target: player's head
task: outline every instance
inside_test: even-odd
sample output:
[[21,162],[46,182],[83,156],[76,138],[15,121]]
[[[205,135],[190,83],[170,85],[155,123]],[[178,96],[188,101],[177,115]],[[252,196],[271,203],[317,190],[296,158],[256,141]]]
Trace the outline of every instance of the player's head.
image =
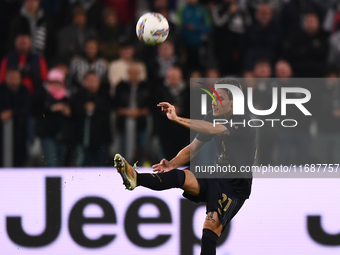
[[[229,89],[224,88],[222,89],[215,89],[218,94],[221,100],[221,103],[218,98],[214,92],[214,96],[216,103],[216,105],[214,101],[212,103],[213,115],[216,116],[225,116],[230,117],[233,113],[233,95]],[[231,79],[225,78],[227,79],[222,79],[216,82],[215,84],[224,84],[233,85],[237,87],[242,90],[242,88],[241,84],[237,81],[233,79]]]

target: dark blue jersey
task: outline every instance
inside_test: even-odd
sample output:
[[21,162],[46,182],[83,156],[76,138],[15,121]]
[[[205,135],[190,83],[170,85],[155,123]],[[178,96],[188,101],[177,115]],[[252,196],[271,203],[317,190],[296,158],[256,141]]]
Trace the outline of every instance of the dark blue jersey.
[[[217,147],[218,153],[215,163],[221,166],[230,166],[237,171],[234,173],[226,173],[225,178],[226,187],[231,194],[239,198],[244,199],[248,198],[251,192],[252,176],[251,167],[254,163],[256,155],[257,144],[256,141],[256,128],[248,126],[248,122],[251,118],[247,115],[232,115],[228,120],[228,124],[222,124],[229,130],[219,135],[207,135],[199,133],[196,137],[198,140],[205,143],[214,138]],[[204,120],[212,123],[214,119],[224,119],[220,116],[213,116],[212,111],[210,111],[206,116]],[[244,171],[246,166],[249,171]]]

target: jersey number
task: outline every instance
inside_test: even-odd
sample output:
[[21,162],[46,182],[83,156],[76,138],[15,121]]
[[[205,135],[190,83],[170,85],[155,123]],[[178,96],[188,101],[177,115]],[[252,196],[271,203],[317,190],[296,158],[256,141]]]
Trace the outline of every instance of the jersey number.
[[[218,213],[221,214],[221,209],[225,210],[223,211],[227,211],[227,210],[229,207],[232,201],[232,199],[228,198],[226,194],[222,193],[222,199],[219,199],[218,202],[221,208],[222,209],[218,208]],[[229,201],[227,203],[224,207],[224,205],[227,200]]]

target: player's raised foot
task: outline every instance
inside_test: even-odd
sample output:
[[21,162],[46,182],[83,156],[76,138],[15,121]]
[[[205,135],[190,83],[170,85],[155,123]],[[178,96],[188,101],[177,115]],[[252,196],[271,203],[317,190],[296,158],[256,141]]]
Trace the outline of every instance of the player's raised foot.
[[117,153],[114,157],[114,166],[120,174],[123,180],[123,183],[128,190],[133,190],[137,185],[137,174],[135,170],[137,168],[136,163],[132,166],[119,154]]

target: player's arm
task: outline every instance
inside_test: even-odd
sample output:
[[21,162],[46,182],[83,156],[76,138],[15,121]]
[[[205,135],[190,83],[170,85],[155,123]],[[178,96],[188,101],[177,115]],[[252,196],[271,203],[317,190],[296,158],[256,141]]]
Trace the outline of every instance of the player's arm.
[[152,166],[153,167],[153,171],[157,171],[160,173],[169,171],[173,169],[175,169],[189,162],[192,158],[196,156],[200,149],[203,147],[204,143],[196,139],[194,139],[191,144],[190,144],[182,149],[171,161],[169,161],[165,159],[161,160],[161,162]]
[[169,119],[182,125],[186,127],[199,133],[202,133],[208,135],[214,135],[229,134],[229,133],[228,129],[224,126],[219,124],[215,124],[215,127],[213,123],[202,120],[195,120],[181,117],[177,116],[176,111],[174,106],[166,102],[162,102],[157,105],[166,113],[166,114]]

